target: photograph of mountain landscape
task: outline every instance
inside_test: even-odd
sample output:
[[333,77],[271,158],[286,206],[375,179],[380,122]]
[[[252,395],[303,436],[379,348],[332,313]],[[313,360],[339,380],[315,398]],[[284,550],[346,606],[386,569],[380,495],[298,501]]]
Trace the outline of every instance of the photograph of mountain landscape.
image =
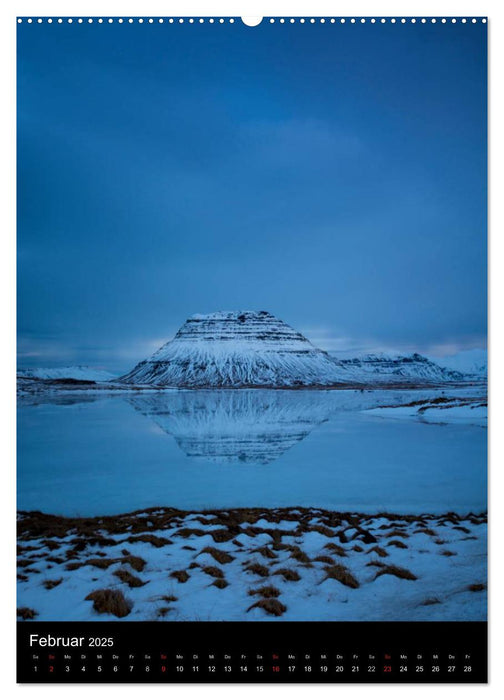
[[487,617],[487,423],[486,24],[474,23],[262,21],[256,28],[230,20],[24,22],[18,24],[18,614],[20,621],[383,621],[484,621]]

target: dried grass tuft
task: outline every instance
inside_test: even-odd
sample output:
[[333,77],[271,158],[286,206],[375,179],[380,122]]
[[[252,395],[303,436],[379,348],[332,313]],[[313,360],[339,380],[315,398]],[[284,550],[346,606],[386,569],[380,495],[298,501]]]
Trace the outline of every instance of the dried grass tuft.
[[329,543],[324,546],[324,550],[325,548],[341,557],[345,557],[348,555],[347,554],[343,547],[340,546],[334,543]]
[[210,546],[208,546],[201,550],[200,554],[207,553],[211,555],[215,561],[221,564],[226,564],[232,562],[235,558],[226,552]]
[[215,566],[204,566],[203,568],[202,566],[202,571],[206,574],[215,578],[222,579],[224,578],[224,572],[219,568]]
[[360,584],[347,568],[339,564],[324,567],[324,571],[326,572],[326,576],[325,581],[329,578],[334,579],[338,581],[344,585],[354,589],[358,588]]
[[248,571],[254,574],[262,577],[266,577],[269,575],[269,571],[267,567],[257,562],[252,562],[244,567],[246,571]]
[[93,600],[93,608],[100,614],[108,613],[120,618],[126,617],[131,611],[133,606],[131,602],[125,598],[121,591],[109,589],[100,589],[89,593],[85,600]]
[[247,609],[247,612],[257,607],[262,609],[269,614],[277,617],[282,615],[287,609],[285,605],[278,600],[274,598],[265,598],[258,601],[252,605]]
[[331,565],[335,564],[335,560],[331,557],[327,555],[320,555],[316,557],[315,557],[313,561],[320,562]]
[[299,581],[301,577],[299,575],[297,571],[291,569],[285,568],[281,568],[274,572],[273,571],[273,575],[281,575],[285,581]]
[[131,588],[141,587],[146,585],[147,581],[143,581],[129,572],[128,570],[124,569],[119,569],[112,573],[115,576],[119,578],[122,582],[126,584]]
[[482,591],[486,589],[486,584],[482,583],[475,583],[477,584],[472,584],[468,586],[467,590],[471,591],[472,592],[478,592]]
[[188,573],[184,570],[176,570],[176,571],[171,572],[170,577],[174,578],[180,583],[185,583],[190,577]]
[[250,589],[248,592],[249,595],[259,595],[263,598],[277,598],[281,594],[280,590],[273,586],[264,586],[257,589]]
[[60,579],[50,580],[46,580],[42,582],[42,585],[48,590],[50,590],[60,585],[63,580],[63,578],[58,578]]
[[229,584],[226,580],[221,578],[218,578],[213,581],[211,585],[216,587],[220,589],[222,589],[226,588]]
[[258,553],[265,557],[266,558],[270,559],[274,559],[278,558],[278,555],[268,547],[267,546],[263,546],[253,550],[252,549],[252,553]]
[[417,576],[416,576],[411,572],[407,569],[393,565],[386,565],[377,572],[375,579],[383,575],[392,575],[402,579],[409,580],[417,580]]

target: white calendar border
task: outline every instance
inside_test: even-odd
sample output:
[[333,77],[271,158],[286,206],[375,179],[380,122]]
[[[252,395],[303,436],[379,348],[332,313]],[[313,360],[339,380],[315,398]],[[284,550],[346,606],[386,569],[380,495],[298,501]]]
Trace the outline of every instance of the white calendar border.
[[131,699],[146,688],[142,685],[100,686],[15,686],[15,527],[15,481],[13,469],[15,458],[15,242],[15,40],[14,24],[16,16],[117,16],[121,13],[143,17],[237,16],[353,16],[416,17],[488,16],[491,100],[490,119],[491,150],[490,167],[490,314],[491,324],[490,347],[490,485],[491,551],[490,570],[490,659],[490,686],[387,685],[265,686],[261,685],[175,686],[150,685],[148,693],[162,698],[174,693],[183,700],[194,692],[209,698],[234,698],[237,694],[248,699],[258,694],[267,699],[288,693],[289,700],[305,698],[307,693],[330,699],[339,694],[350,700],[368,695],[379,700],[410,695],[419,697],[427,694],[434,699],[453,695],[462,700],[482,695],[501,696],[504,689],[504,645],[500,644],[504,604],[502,551],[504,509],[501,504],[504,494],[503,484],[504,458],[502,440],[504,414],[502,410],[504,349],[502,318],[504,299],[504,260],[503,169],[504,155],[502,130],[496,126],[504,123],[503,75],[504,59],[504,11],[501,3],[489,0],[479,2],[463,0],[418,2],[403,0],[341,2],[284,0],[234,2],[230,0],[170,2],[118,0],[46,0],[7,0],[1,7],[0,31],[2,91],[2,127],[0,131],[2,234],[0,238],[0,291],[2,340],[0,344],[1,365],[4,369],[4,390],[1,395],[2,455],[1,467],[3,471],[2,509],[4,532],[4,562],[9,562],[1,577],[3,613],[0,641],[1,664],[6,691],[16,696],[41,698],[86,697],[91,693],[99,700],[118,692]]

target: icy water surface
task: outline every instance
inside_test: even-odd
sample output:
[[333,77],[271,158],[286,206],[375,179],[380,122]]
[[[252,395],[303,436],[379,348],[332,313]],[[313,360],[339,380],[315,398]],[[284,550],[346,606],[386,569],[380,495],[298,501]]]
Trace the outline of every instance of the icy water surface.
[[[36,399],[20,400],[18,419],[18,509],[39,510],[56,514],[89,516],[120,513],[153,506],[171,506],[183,509],[237,507],[314,506],[341,511],[423,513],[484,511],[486,507],[486,428],[469,421],[438,423],[370,414],[363,410],[440,395],[441,391],[296,391],[239,390],[235,391],[174,391],[159,393],[49,395]],[[446,395],[463,395],[465,390],[445,390]]]

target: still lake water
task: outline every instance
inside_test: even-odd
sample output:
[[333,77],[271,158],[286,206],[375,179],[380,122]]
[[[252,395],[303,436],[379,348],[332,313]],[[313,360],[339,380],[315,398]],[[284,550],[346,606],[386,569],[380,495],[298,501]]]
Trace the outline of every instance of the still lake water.
[[412,418],[400,419],[367,414],[363,409],[432,396],[435,391],[400,392],[215,390],[111,395],[87,394],[20,399],[18,410],[18,508],[67,515],[89,516],[121,513],[152,506],[171,506],[183,509],[233,507],[316,506],[336,510],[371,512],[387,511],[400,513],[485,511],[486,507],[486,429],[476,425],[456,423],[434,424]]

